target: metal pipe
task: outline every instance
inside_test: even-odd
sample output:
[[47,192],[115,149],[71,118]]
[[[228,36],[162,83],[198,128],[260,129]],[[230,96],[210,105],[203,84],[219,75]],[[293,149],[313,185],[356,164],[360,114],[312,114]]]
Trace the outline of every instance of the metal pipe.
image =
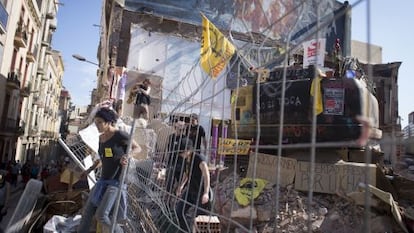
[[122,190],[124,185],[127,172],[129,170],[130,162],[131,159],[129,155],[132,146],[133,136],[135,132],[136,118],[134,118],[133,122],[131,127],[130,136],[127,149],[127,156],[128,162],[127,166],[123,167],[121,173],[120,181],[119,185],[119,189],[117,193],[115,204],[113,211],[112,221],[111,230],[110,232],[113,233],[115,229],[115,227],[117,223],[117,217],[119,209],[120,202]]

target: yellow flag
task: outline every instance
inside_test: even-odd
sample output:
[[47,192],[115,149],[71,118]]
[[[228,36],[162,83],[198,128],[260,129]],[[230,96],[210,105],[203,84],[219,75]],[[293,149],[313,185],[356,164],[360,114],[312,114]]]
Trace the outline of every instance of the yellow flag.
[[[321,86],[321,82],[322,78],[318,76],[312,80],[310,91],[310,95],[314,97],[314,101],[316,101],[316,106],[315,104],[316,111],[316,115],[318,115],[323,112],[322,93]],[[317,94],[316,95],[316,96],[313,95]]]
[[202,14],[202,29],[201,52],[200,63],[203,70],[210,75],[213,79],[217,77],[225,67],[232,56],[235,52],[235,48],[233,44],[225,38],[223,34]]

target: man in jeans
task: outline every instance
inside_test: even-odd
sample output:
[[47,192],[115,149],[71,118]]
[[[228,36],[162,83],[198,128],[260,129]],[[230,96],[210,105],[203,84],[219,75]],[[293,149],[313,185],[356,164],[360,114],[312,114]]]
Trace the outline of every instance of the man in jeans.
[[[94,119],[95,124],[101,134],[99,136],[99,147],[98,151],[99,157],[90,168],[83,172],[83,177],[98,167],[102,167],[101,176],[90,193],[87,201],[85,205],[80,224],[78,228],[78,233],[89,233],[92,220],[96,210],[96,217],[102,224],[104,229],[110,228],[112,223],[109,215],[112,210],[117,197],[120,184],[121,170],[128,164],[127,151],[128,143],[130,139],[126,132],[118,130],[115,126],[118,116],[114,110],[102,106],[96,113]],[[121,208],[124,207],[126,211],[126,196],[125,192],[121,201]],[[133,140],[131,146],[133,150],[139,147]],[[121,232],[120,226],[115,232]],[[122,189],[126,189],[125,184]],[[124,212],[123,218],[127,214]],[[121,213],[122,211],[117,212]]]

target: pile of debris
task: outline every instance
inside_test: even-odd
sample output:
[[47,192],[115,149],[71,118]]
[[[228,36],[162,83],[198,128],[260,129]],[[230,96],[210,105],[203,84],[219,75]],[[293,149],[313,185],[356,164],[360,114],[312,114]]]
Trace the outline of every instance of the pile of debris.
[[[222,227],[225,233],[229,228],[231,232],[246,232],[239,224],[249,229],[252,221],[252,228],[253,232],[274,232],[275,228],[277,232],[309,232],[309,227],[311,227],[313,232],[326,232],[335,233],[358,232],[364,232],[364,227],[370,227],[371,232],[411,232],[405,228],[408,222],[406,217],[396,220],[392,206],[397,202],[386,203],[373,195],[371,198],[371,208],[369,213],[365,213],[365,192],[354,192],[347,195],[335,194],[327,194],[313,193],[312,200],[309,205],[309,198],[307,193],[295,190],[291,184],[285,187],[279,187],[279,197],[277,201],[277,186],[269,183],[263,189],[258,197],[253,200],[253,206],[251,203],[246,206],[240,205],[234,197],[234,190],[240,183],[241,177],[229,177],[215,186],[215,211],[219,214]],[[278,209],[276,213],[276,204],[278,204]],[[390,194],[389,199],[393,199]],[[400,213],[401,208],[397,211]]]

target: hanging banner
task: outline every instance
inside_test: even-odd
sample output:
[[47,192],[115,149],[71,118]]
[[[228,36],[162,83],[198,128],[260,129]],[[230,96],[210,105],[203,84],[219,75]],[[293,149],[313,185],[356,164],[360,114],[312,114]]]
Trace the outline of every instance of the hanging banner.
[[218,77],[218,76],[224,69],[230,59],[236,51],[235,46],[222,34],[218,28],[207,19],[207,17],[202,14],[202,24],[203,28],[202,35],[200,56],[200,62],[201,66],[206,73],[210,75],[214,79]]
[[310,65],[314,65],[322,67],[324,66],[324,61],[326,42],[326,40],[327,39],[323,38],[318,40],[314,39],[309,41],[304,42],[303,45],[304,50],[303,59],[303,67],[306,68]]

